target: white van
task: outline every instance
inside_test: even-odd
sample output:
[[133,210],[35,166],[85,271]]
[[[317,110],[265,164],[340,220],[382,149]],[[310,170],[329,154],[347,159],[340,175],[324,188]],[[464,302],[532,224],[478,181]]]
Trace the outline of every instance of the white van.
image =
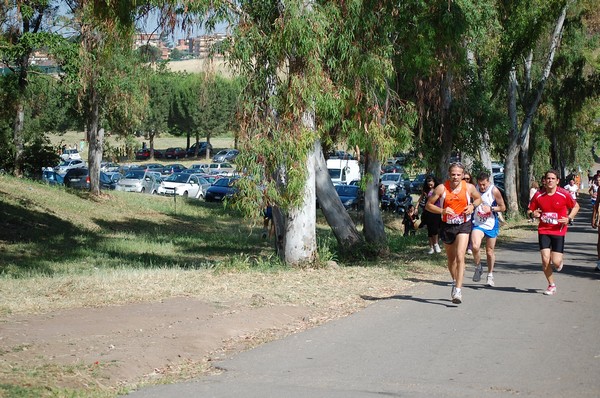
[[360,166],[357,160],[343,159],[327,159],[327,168],[332,181],[334,184],[348,184],[353,181],[360,180],[362,175]]

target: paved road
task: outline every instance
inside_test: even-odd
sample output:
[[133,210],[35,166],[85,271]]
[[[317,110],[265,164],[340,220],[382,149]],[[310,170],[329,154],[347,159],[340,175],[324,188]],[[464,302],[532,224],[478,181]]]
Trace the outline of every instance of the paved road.
[[204,378],[198,381],[150,388],[131,393],[127,398],[204,397],[366,398],[380,396],[403,397],[600,397],[600,272],[595,272],[595,234],[589,226],[590,205],[582,209],[567,237],[565,269],[555,278],[558,288],[557,296],[543,296],[546,281],[542,273],[535,234],[525,241],[506,244],[497,252],[496,287],[490,288],[471,282],[472,260],[468,266],[462,304],[455,305],[450,302],[450,287],[445,282],[431,281],[399,296],[365,298],[378,301],[359,313],[260,347],[217,364],[226,370],[223,374]]

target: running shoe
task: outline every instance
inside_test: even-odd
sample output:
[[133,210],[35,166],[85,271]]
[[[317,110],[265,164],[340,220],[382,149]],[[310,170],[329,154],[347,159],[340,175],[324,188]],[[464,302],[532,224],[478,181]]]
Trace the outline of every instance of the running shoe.
[[456,304],[460,304],[462,302],[462,298],[461,289],[459,288],[455,288],[452,295],[452,303]]
[[434,248],[432,247],[430,247],[427,253],[427,254],[431,254],[430,255],[434,253]]
[[439,244],[436,243],[434,246],[434,249],[436,253],[441,253],[441,249],[439,245]]
[[473,254],[471,249],[468,249],[467,252],[468,255],[472,255]]
[[549,285],[546,290],[545,290],[543,294],[546,295],[553,295],[557,293],[556,285]]
[[494,278],[493,274],[488,274],[487,276],[486,285],[490,287],[495,287]]
[[558,272],[560,272],[563,268],[564,263],[562,261],[561,264],[557,267],[555,267],[555,271]]
[[482,274],[483,270],[481,265],[479,264],[480,265],[476,265],[474,274],[472,279],[474,283],[475,282],[479,282],[481,279]]

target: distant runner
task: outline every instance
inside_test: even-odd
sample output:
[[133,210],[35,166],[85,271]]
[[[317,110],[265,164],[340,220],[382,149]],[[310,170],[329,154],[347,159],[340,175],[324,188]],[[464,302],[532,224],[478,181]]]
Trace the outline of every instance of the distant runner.
[[566,232],[568,228],[567,224],[571,222],[579,210],[579,205],[569,194],[566,190],[558,188],[559,179],[557,170],[550,170],[545,173],[545,191],[534,197],[529,204],[528,217],[539,219],[538,232],[538,238],[543,270],[548,282],[548,286],[544,293],[546,295],[554,295],[557,291],[553,276],[552,263],[556,268],[557,273],[563,269],[563,255]]
[[[465,167],[460,162],[450,164],[449,170],[449,179],[443,184],[437,186],[427,202],[426,210],[434,214],[442,214],[442,221],[439,236],[445,245],[448,269],[454,282],[451,291],[451,298],[453,303],[458,304],[462,303],[462,295],[461,291],[465,266],[465,255],[472,227],[471,216],[474,210],[481,202],[481,197],[475,186],[463,180]],[[440,206],[434,204],[440,199]],[[470,198],[474,199],[472,203]]]
[[600,221],[600,201],[596,201],[593,208],[592,215],[592,228],[597,229],[598,234],[597,245],[597,260],[596,271],[600,271],[600,225],[599,227]]

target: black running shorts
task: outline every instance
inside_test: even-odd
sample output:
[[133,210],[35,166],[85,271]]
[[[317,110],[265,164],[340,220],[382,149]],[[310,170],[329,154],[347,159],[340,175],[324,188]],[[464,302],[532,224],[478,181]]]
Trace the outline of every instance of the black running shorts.
[[472,223],[470,220],[461,224],[450,224],[442,222],[440,226],[439,237],[441,241],[448,245],[453,244],[455,240],[457,235],[462,234],[470,234],[472,229]]
[[564,251],[565,236],[550,235],[544,234],[539,234],[538,238],[540,250],[545,249],[551,249],[552,252],[563,253]]

